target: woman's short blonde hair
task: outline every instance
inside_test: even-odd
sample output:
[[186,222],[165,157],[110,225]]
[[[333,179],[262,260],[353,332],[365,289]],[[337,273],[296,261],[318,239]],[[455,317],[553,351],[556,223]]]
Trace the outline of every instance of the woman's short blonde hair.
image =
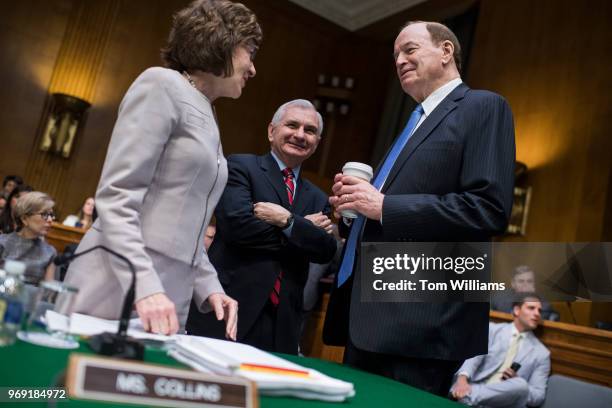
[[55,203],[51,197],[43,192],[34,191],[21,195],[18,199],[13,210],[13,216],[17,226],[16,230],[20,230],[23,226],[22,218],[31,215],[49,210],[54,207]]

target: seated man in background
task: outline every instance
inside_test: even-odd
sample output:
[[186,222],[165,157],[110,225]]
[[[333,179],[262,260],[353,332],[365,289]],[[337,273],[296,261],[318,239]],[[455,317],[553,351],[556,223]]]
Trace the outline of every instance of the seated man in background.
[[533,333],[540,321],[541,301],[538,295],[525,293],[513,305],[513,323],[489,323],[489,333],[488,354],[467,359],[457,372],[455,382],[450,391],[453,397],[463,404],[471,406],[508,407],[538,406],[544,401],[550,368],[550,352],[536,337]]
[[[331,233],[331,221],[326,215],[330,210],[326,194],[302,176],[301,166],[316,150],[323,127],[322,118],[311,103],[305,100],[293,100],[279,107],[268,127],[268,138],[272,152],[262,156],[247,154],[228,156],[228,183],[215,211],[217,232],[208,254],[226,293],[239,303],[237,340],[264,350],[297,354],[302,311],[304,285],[307,279],[310,262],[325,263],[332,259],[336,251],[336,242]],[[213,315],[199,313],[192,303],[186,329],[189,334],[223,338],[225,328]]]
[[[491,309],[512,314],[513,308],[513,304],[523,293],[537,293],[535,282],[535,273],[529,266],[521,265],[514,269],[510,288],[504,291],[499,291],[494,293],[491,298]],[[559,315],[546,300],[540,296],[542,306],[541,319],[559,321]]]

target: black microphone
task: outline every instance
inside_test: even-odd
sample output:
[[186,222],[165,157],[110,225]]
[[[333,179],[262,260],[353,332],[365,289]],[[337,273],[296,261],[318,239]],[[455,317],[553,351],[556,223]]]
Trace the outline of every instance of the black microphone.
[[135,297],[136,271],[134,265],[126,257],[103,245],[97,245],[81,252],[69,254],[62,254],[57,256],[54,261],[54,265],[61,266],[68,265],[72,260],[95,250],[101,249],[111,254],[120,259],[129,266],[132,276],[132,280],[129,289],[125,296],[122,309],[117,333],[105,332],[91,337],[89,344],[90,348],[96,353],[109,356],[113,356],[137,360],[143,360],[144,356],[144,346],[142,342],[127,336],[127,331]]

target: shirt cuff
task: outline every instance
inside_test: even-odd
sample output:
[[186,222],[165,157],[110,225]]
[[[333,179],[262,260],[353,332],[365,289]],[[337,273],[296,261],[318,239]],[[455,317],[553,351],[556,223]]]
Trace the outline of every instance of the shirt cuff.
[[291,236],[292,228],[294,223],[293,219],[291,222],[286,228],[282,229],[283,234],[288,238]]

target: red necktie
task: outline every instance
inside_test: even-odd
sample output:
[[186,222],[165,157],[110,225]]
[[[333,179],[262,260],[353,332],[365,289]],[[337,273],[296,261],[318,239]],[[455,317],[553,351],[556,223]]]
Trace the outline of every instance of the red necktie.
[[293,203],[294,195],[295,191],[294,178],[294,174],[291,168],[284,168],[286,169],[282,170],[283,175],[288,197],[289,204],[292,205]]
[[[294,175],[292,169],[286,168],[282,170],[285,185],[287,192],[289,204],[292,206],[295,192]],[[281,284],[283,276],[283,272],[281,271],[276,279],[274,283],[273,289],[270,293],[269,298],[271,302],[274,306],[278,306],[280,299],[280,292]]]

